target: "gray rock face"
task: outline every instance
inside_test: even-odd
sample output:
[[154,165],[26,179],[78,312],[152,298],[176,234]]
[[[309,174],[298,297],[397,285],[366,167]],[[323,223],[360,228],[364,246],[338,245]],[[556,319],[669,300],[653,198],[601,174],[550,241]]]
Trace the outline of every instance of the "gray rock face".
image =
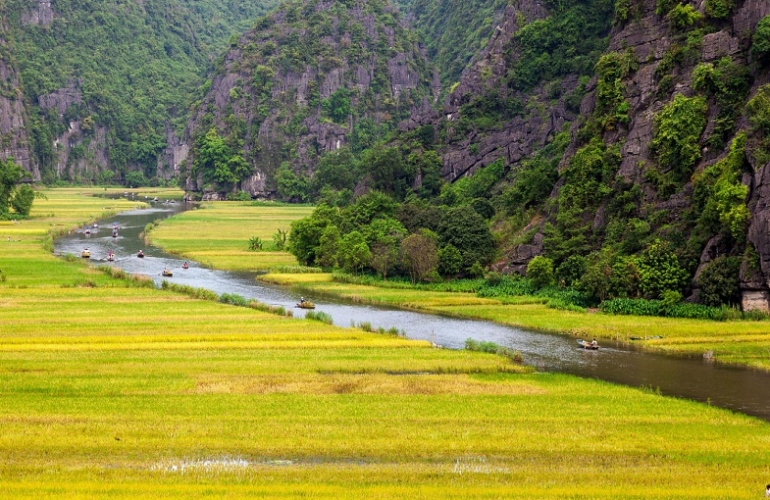
[[47,27],[51,25],[55,16],[52,8],[52,4],[51,0],[37,0],[37,5],[30,7],[21,13],[21,23],[25,25],[31,25]]
[[[445,179],[452,181],[476,171],[502,158],[506,165],[513,165],[540,149],[572,118],[561,104],[542,112],[540,108],[522,117],[517,117],[502,126],[502,130],[480,135],[473,133],[464,137],[451,136],[444,153],[442,174]],[[474,63],[465,70],[459,83],[446,99],[442,117],[430,112],[425,113],[422,118],[415,118],[407,125],[412,126],[432,121],[437,125],[442,120],[453,122],[459,119],[461,106],[473,96],[485,94],[488,90],[496,89],[505,95],[508,91],[502,82],[513,62],[506,55],[507,48],[517,31],[522,25],[547,16],[548,12],[541,2],[534,0],[524,0],[506,8],[502,21],[495,29],[486,48],[474,58]],[[565,93],[571,92],[577,84],[577,79],[568,79],[563,84]],[[537,101],[545,101],[543,88],[534,93]],[[450,127],[448,136],[455,133]],[[517,58],[518,54],[513,54],[513,59]]]
[[30,173],[33,180],[40,180],[39,170],[30,162],[29,147],[23,98],[17,71],[10,58],[5,56],[10,53],[11,47],[5,37],[7,29],[6,20],[0,17],[0,159],[12,159]]
[[761,279],[755,278],[747,283],[756,286],[770,286],[770,163],[757,171],[754,177],[754,188],[752,198],[748,204],[752,214],[748,235],[748,240],[752,243],[758,254],[761,273]]
[[68,86],[57,90],[49,94],[38,97],[38,103],[41,109],[45,110],[50,109],[55,109],[61,119],[70,106],[82,104],[82,94],[80,90],[80,81],[76,82],[70,82]]

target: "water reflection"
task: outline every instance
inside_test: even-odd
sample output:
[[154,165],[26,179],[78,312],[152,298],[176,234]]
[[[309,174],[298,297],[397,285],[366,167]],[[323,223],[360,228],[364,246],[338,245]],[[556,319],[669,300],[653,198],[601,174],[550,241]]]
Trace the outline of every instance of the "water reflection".
[[[483,321],[467,320],[389,308],[357,304],[305,293],[306,298],[317,304],[317,309],[331,315],[337,325],[345,327],[366,321],[375,327],[396,328],[405,332],[409,338],[427,340],[449,348],[462,348],[466,339],[491,341],[521,352],[526,362],[544,370],[558,371],[638,387],[648,387],[658,390],[663,394],[703,401],[770,420],[770,374],[752,370],[726,367],[701,360],[652,354],[634,350],[626,346],[604,342],[601,351],[578,350],[574,338],[528,331]],[[253,274],[215,271],[190,261],[190,269],[182,269],[183,260],[145,243],[140,236],[146,225],[190,208],[187,204],[178,203],[127,212],[99,222],[99,227],[86,236],[84,228],[56,241],[56,253],[79,255],[85,246],[91,250],[92,262],[118,266],[128,272],[149,275],[158,283],[165,279],[175,283],[206,288],[218,293],[233,293],[270,304],[293,308],[300,294],[287,288],[256,282]],[[163,278],[161,273],[165,267],[174,272],[173,278]],[[115,253],[115,262],[106,262],[109,251]],[[112,238],[112,226],[118,226],[118,237]],[[295,308],[295,316],[302,316],[306,312]],[[138,250],[144,250],[145,258],[136,257]]]

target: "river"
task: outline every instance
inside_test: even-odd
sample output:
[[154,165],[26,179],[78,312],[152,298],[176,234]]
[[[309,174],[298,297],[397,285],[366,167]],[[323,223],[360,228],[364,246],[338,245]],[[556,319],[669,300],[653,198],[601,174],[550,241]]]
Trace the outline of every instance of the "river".
[[[637,387],[647,387],[666,395],[696,400],[758,417],[770,421],[770,374],[755,370],[725,366],[695,358],[661,355],[635,349],[625,345],[602,340],[602,349],[595,351],[580,350],[572,337],[530,331],[483,321],[453,318],[413,311],[352,303],[328,297],[306,294],[306,298],[317,304],[317,309],[331,315],[336,325],[347,327],[354,323],[369,322],[374,327],[397,328],[409,338],[427,340],[448,348],[462,348],[466,339],[491,341],[521,352],[526,363],[543,370],[562,372]],[[55,253],[79,255],[86,246],[90,249],[93,263],[103,263],[117,266],[129,272],[152,276],[158,284],[164,279],[176,283],[209,289],[217,293],[233,293],[269,304],[293,307],[299,299],[299,293],[292,289],[257,282],[254,274],[212,270],[191,261],[188,270],[182,269],[183,260],[145,243],[139,236],[146,224],[169,217],[190,208],[189,204],[177,202],[173,204],[156,203],[152,208],[129,211],[99,222],[99,229],[92,229],[88,236],[82,228],[56,240]],[[165,267],[171,269],[174,274],[170,279],[159,276]],[[105,262],[110,249],[117,255],[114,263]],[[118,225],[118,237],[112,238],[112,226]],[[140,259],[135,256],[142,249],[147,257]],[[294,308],[295,316],[302,316],[304,311]]]

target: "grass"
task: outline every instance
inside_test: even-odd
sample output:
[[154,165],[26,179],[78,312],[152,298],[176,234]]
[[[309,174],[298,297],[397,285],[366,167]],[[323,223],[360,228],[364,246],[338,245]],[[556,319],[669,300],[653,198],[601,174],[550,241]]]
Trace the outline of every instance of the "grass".
[[[654,393],[566,375],[535,373],[493,353],[434,349],[428,343],[271,314],[256,309],[195,298],[190,290],[142,288],[116,274],[88,270],[81,261],[48,260],[42,231],[28,248],[29,265],[12,267],[7,283],[0,283],[0,483],[4,498],[181,498],[204,497],[261,498],[428,498],[756,498],[764,491],[770,457],[770,423],[701,404],[664,397]],[[75,191],[55,193],[63,204],[54,215],[26,221],[21,226],[45,228],[52,222],[77,224],[99,214],[98,207]],[[499,311],[517,307],[475,303],[461,307]],[[432,292],[435,304],[451,302],[451,296]],[[75,280],[93,281],[87,286],[69,286]],[[323,281],[318,286],[342,285]]]
[[[219,202],[214,205],[204,203],[199,210],[189,211],[164,221],[148,235],[152,242],[168,251],[219,269],[238,271],[253,271],[279,269],[288,266],[296,266],[296,260],[289,252],[273,250],[273,235],[279,230],[288,231],[292,221],[311,215],[313,206],[257,206],[247,202]],[[256,236],[264,242],[264,251],[249,251],[249,239]],[[194,232],[190,231],[191,226],[195,228]]]

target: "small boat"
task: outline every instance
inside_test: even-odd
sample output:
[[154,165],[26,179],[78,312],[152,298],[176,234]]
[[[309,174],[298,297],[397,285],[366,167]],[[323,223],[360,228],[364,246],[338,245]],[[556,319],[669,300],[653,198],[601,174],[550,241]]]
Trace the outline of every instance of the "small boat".
[[141,250],[137,253],[137,257],[140,258],[144,258],[145,256],[142,250]]
[[86,248],[82,251],[81,256],[83,258],[90,258],[91,256],[91,254],[88,248]]
[[315,304],[311,302],[307,301],[302,301],[296,305],[297,308],[306,309],[315,309]]
[[186,270],[187,269],[189,269],[189,264],[186,262],[184,262],[182,266],[182,268]]
[[162,276],[167,277],[172,277],[173,275],[172,271],[168,269],[164,269],[162,273]]
[[594,344],[585,340],[581,339],[580,338],[577,342],[579,347],[584,349],[593,350],[597,350],[601,347],[597,344]]

